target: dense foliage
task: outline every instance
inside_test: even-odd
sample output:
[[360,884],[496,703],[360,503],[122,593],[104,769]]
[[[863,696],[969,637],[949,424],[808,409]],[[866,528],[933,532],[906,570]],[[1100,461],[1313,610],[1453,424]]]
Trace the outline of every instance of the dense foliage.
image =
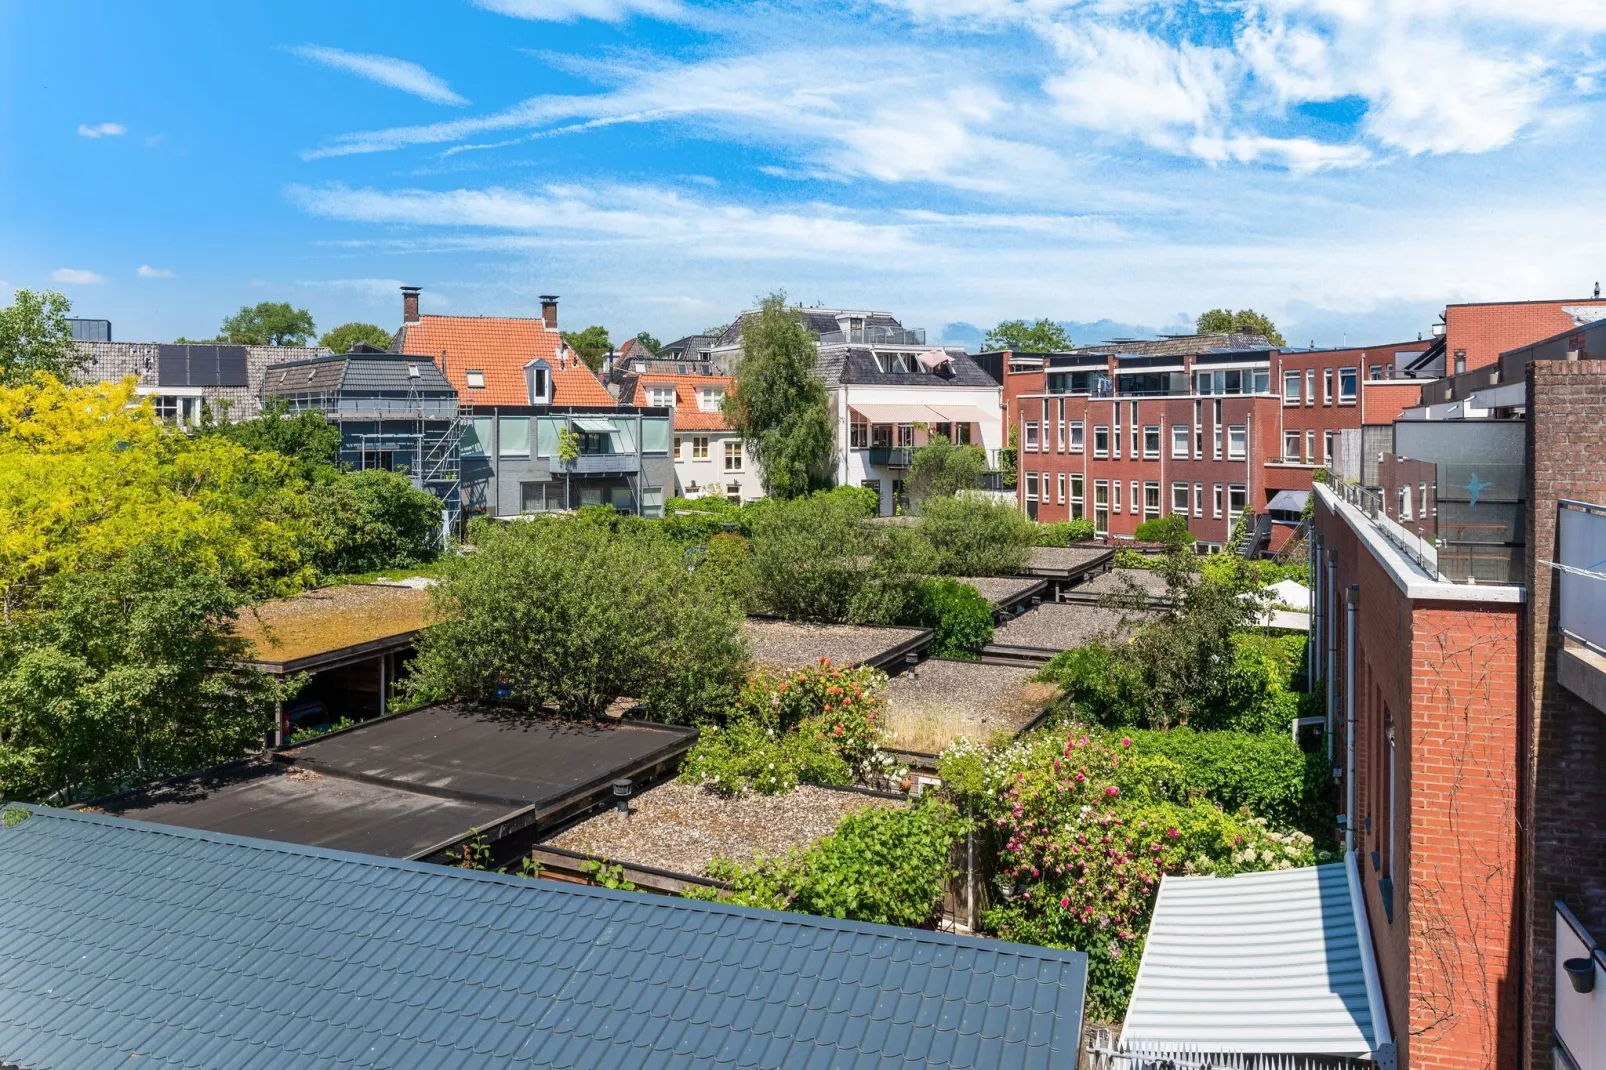
[[864,619],[858,602],[870,581],[878,547],[888,531],[870,525],[863,495],[840,490],[772,504],[755,519],[752,541],[758,603],[768,611],[793,620],[836,622]]
[[758,313],[744,322],[741,336],[742,354],[731,389],[723,402],[724,415],[764,474],[766,493],[779,500],[791,499],[831,485],[836,454],[834,432],[825,385],[816,373],[818,353],[816,340],[806,328],[796,310],[787,308],[783,294],[777,293],[765,298]]
[[603,359],[612,347],[607,330],[599,325],[593,325],[576,332],[567,331],[559,332],[564,341],[594,373],[601,370]]
[[787,673],[757,672],[742,689],[723,724],[710,720],[683,765],[679,778],[726,796],[750,790],[765,794],[787,793],[801,783],[843,786],[852,784],[879,785],[901,772],[880,749],[884,675],[871,668],[840,669],[823,658],[818,665]]
[[366,343],[382,350],[388,347],[392,339],[391,333],[374,324],[362,322],[348,322],[324,333],[319,340],[319,344],[337,354],[349,353],[357,343]]
[[306,346],[316,335],[314,320],[309,310],[295,308],[288,303],[263,301],[254,306],[242,306],[239,311],[224,320],[217,341],[242,345],[265,346]]
[[987,465],[985,452],[978,446],[953,444],[945,435],[933,434],[928,444],[913,450],[907,481],[908,493],[915,510],[919,511],[926,499],[933,497],[951,498],[960,491],[980,488]]
[[930,545],[934,553],[933,572],[953,576],[987,576],[1016,573],[1023,569],[1037,537],[1037,527],[1015,505],[976,498],[929,499],[922,508],[914,531]]
[[42,373],[64,380],[70,379],[82,365],[84,359],[73,340],[71,326],[67,321],[72,305],[64,295],[53,291],[36,292],[26,289],[17,289],[12,305],[0,309],[0,386],[19,386],[29,382],[35,373]]
[[1033,545],[1051,547],[1059,547],[1092,540],[1095,534],[1092,520],[1084,518],[1072,520],[1037,524]]
[[1251,309],[1230,310],[1217,308],[1200,314],[1196,321],[1196,330],[1202,334],[1221,334],[1234,333],[1260,335],[1276,346],[1287,345],[1286,340],[1269,318]]
[[642,700],[654,714],[668,720],[687,720],[722,712],[747,673],[747,656],[740,630],[742,612],[686,563],[684,549],[653,528],[614,531],[609,525],[572,517],[479,528],[475,552],[448,563],[431,595],[440,621],[420,636],[419,652],[405,685],[413,699],[512,697],[528,704],[586,716],[600,715],[615,698],[626,695]]
[[247,650],[230,631],[241,599],[214,573],[196,569],[193,563],[147,547],[124,558],[101,559],[78,570],[52,575],[26,614],[18,614],[0,629],[0,797],[73,801],[234,758],[260,742],[284,691],[262,674],[237,665]]
[[220,437],[251,451],[276,453],[295,461],[298,475],[307,480],[318,479],[324,469],[331,469],[336,465],[341,439],[340,429],[327,421],[323,412],[313,409],[293,414],[284,398],[271,397],[265,400],[258,417],[243,421],[216,420],[209,411],[200,429],[200,434]]
[[940,920],[945,891],[954,874],[951,858],[953,846],[968,826],[951,805],[933,799],[919,801],[906,808],[868,807],[843,819],[832,833],[808,848],[777,857],[761,857],[749,866],[719,861],[710,866],[710,875],[731,884],[729,892],[696,891],[692,897],[882,924],[930,928]]
[[1058,352],[1070,349],[1073,343],[1067,331],[1057,322],[1044,317],[1029,323],[1020,319],[1002,321],[986,333],[983,343],[984,350],[1010,350],[1020,352]]
[[1159,542],[1178,548],[1191,546],[1195,541],[1195,537],[1190,533],[1187,518],[1178,513],[1165,516],[1148,519],[1138,525],[1134,533],[1134,540],[1141,542]]
[[346,575],[424,563],[436,554],[442,539],[441,503],[431,494],[414,487],[403,474],[378,470],[343,473],[311,487],[309,493],[313,530],[317,539],[314,558],[321,575]]
[[982,647],[991,642],[994,632],[993,606],[972,586],[947,577],[923,580],[915,587],[916,603],[914,623],[933,630],[932,656],[962,659],[976,659]]

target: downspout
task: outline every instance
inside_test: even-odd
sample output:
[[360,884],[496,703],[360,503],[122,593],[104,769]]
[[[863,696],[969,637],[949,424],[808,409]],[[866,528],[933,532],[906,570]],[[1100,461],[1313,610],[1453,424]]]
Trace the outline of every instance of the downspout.
[[1346,801],[1345,814],[1345,846],[1347,852],[1352,853],[1356,850],[1354,827],[1355,801],[1355,707],[1354,684],[1355,652],[1355,632],[1359,590],[1359,585],[1353,583],[1347,592],[1346,605],[1346,676],[1345,695],[1346,717],[1346,753],[1345,776]]
[[1373,1026],[1372,1042],[1373,1058],[1380,1069],[1393,1070],[1396,1064],[1396,1052],[1391,1034],[1372,942],[1371,934],[1355,853],[1351,851],[1345,855],[1345,866],[1354,923],[1366,990],[1369,1015]]
[[1337,674],[1336,575],[1337,549],[1329,547],[1327,551],[1327,566],[1325,588],[1327,603],[1327,612],[1324,619],[1323,634],[1327,647],[1326,669],[1324,674],[1327,699],[1326,705],[1328,716],[1326,728],[1328,761],[1330,765],[1333,758],[1333,737],[1336,730],[1337,712],[1336,678]]

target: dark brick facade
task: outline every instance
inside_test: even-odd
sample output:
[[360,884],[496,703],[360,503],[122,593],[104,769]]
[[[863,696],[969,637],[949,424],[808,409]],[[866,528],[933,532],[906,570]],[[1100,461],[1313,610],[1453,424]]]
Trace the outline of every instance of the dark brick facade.
[[1526,535],[1529,552],[1527,584],[1531,627],[1525,637],[1529,681],[1523,713],[1525,781],[1522,845],[1525,857],[1525,1005],[1532,1009],[1526,1027],[1528,1066],[1550,1068],[1554,1007],[1555,939],[1553,902],[1561,899],[1598,939],[1606,934],[1606,715],[1557,684],[1556,573],[1544,563],[1556,559],[1557,500],[1564,498],[1606,504],[1606,363],[1594,361],[1539,361],[1528,364],[1529,419],[1527,424],[1529,517]]

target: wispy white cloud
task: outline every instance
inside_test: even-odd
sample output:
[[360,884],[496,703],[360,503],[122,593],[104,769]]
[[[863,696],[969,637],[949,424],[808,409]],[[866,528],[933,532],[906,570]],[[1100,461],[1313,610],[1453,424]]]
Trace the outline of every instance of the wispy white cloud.
[[579,19],[619,22],[638,16],[668,20],[681,18],[687,9],[677,0],[472,0],[476,7],[521,19],[544,21],[573,21]]
[[470,101],[450,89],[447,82],[418,64],[398,58],[376,54],[354,53],[331,47],[312,45],[303,45],[289,49],[292,53],[312,62],[350,73],[435,103],[464,107]]
[[96,125],[81,124],[77,127],[77,131],[80,136],[93,139],[100,138],[104,136],[120,136],[126,133],[126,127],[120,123],[110,122],[104,122]]
[[52,272],[50,278],[55,282],[81,285],[100,284],[106,281],[105,277],[89,270],[66,268],[58,268]]
[[137,269],[136,276],[139,278],[151,279],[160,278],[170,278],[174,277],[174,272],[170,269],[162,268],[158,268],[148,265],[142,265]]

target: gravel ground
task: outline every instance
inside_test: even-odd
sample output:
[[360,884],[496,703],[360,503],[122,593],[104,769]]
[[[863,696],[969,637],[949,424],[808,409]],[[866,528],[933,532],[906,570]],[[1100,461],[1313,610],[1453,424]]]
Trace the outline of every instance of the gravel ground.
[[726,799],[700,787],[669,781],[634,797],[629,819],[612,808],[595,815],[545,841],[546,845],[689,875],[704,875],[709,862],[719,857],[747,863],[760,854],[780,854],[793,847],[805,847],[832,831],[843,816],[869,806],[903,805],[897,801],[806,785],[776,797],[750,793]]
[[812,665],[825,656],[838,666],[851,666],[863,663],[916,637],[921,629],[805,624],[776,620],[750,618],[744,622],[743,631],[752,647],[753,659],[757,664],[785,670]]
[[1091,605],[1046,603],[997,627],[993,644],[1059,651],[1076,648],[1099,636],[1115,633],[1120,627],[1123,617],[1137,618],[1137,614],[1111,610]]
[[890,679],[885,692],[888,706],[886,726],[893,736],[890,746],[926,753],[938,753],[961,734],[982,742],[1001,732],[1012,736],[1033,719],[1054,696],[1056,689],[1050,684],[1028,682],[1035,669],[933,659]]
[[1113,557],[1115,551],[1106,547],[1035,547],[1031,551],[1027,567],[1029,571],[1043,571],[1059,573],[1078,570],[1104,557]]
[[1021,597],[1028,591],[1044,583],[1043,579],[1036,577],[952,577],[958,581],[975,587],[981,595],[995,606],[1005,605]]
[[1166,577],[1160,572],[1143,569],[1114,569],[1076,586],[1071,593],[1101,596],[1108,594],[1125,594],[1129,589],[1129,583],[1134,585],[1152,599],[1165,597],[1167,593]]

